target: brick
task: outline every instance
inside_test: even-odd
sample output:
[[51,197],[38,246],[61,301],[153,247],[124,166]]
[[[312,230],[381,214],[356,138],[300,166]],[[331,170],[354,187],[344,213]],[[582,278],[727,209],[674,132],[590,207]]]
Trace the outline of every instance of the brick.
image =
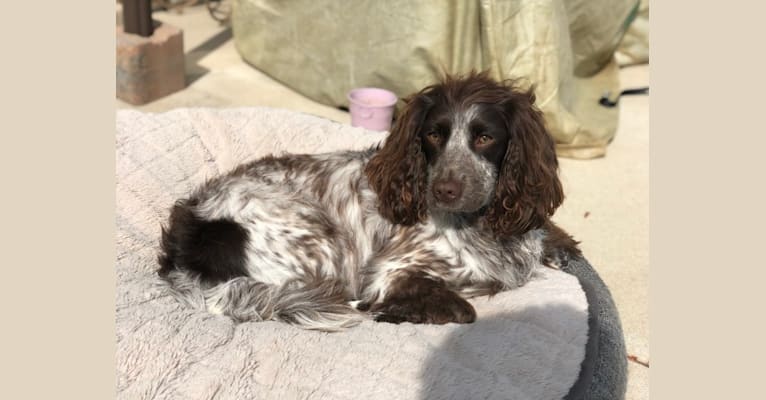
[[183,31],[168,24],[155,22],[156,26],[153,35],[149,37],[143,37],[133,34],[125,33],[122,26],[117,26],[116,55],[117,97],[122,100],[134,105],[144,104],[183,89],[186,85],[183,46]]

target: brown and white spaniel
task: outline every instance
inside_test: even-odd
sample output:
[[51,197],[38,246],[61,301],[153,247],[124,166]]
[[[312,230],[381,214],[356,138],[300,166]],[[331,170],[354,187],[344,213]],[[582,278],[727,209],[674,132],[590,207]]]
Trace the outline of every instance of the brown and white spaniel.
[[496,82],[483,73],[472,73],[463,77],[450,77],[411,96],[383,146],[362,151],[268,157],[244,164],[227,174],[211,180],[175,204],[162,235],[159,273],[170,285],[175,296],[188,305],[226,315],[238,321],[280,320],[310,329],[332,331],[349,327],[367,318],[389,322],[436,323],[470,323],[477,317],[467,298],[517,288],[529,280],[534,268],[580,254],[575,242],[548,219],[563,200],[553,140],[547,131],[532,91],[521,91],[511,82]]

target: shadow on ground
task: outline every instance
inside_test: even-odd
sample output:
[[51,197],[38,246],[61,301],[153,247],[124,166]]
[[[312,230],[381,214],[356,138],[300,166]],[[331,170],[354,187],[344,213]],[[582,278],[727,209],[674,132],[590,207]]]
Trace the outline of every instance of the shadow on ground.
[[192,49],[185,54],[185,64],[186,70],[187,86],[191,84],[210,72],[210,70],[199,65],[199,61],[220,47],[233,37],[231,27],[228,27],[212,37],[211,37],[204,42]]
[[587,316],[582,310],[563,304],[543,307],[530,307],[511,314],[502,314],[478,320],[472,324],[464,325],[455,330],[442,345],[434,349],[425,361],[421,374],[422,385],[419,399],[562,399],[577,380],[584,357],[587,338]]

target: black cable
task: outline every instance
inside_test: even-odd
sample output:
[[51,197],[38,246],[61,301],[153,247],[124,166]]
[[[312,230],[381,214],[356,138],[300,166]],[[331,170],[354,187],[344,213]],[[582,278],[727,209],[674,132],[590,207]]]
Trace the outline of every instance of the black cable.
[[620,97],[627,95],[641,95],[649,93],[649,87],[643,87],[639,88],[633,88],[624,90],[619,94],[615,100],[611,100],[610,97],[611,93],[607,92],[600,98],[599,103],[602,106],[611,108],[616,106],[619,102]]
[[222,24],[227,24],[231,16],[231,5],[226,2],[226,0],[205,0],[206,6],[211,17],[217,21]]

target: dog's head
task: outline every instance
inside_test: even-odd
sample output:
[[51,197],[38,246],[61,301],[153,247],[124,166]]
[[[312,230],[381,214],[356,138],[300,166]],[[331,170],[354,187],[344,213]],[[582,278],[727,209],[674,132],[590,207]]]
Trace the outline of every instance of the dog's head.
[[465,77],[447,77],[443,82],[426,88],[405,100],[406,104],[384,145],[369,162],[365,171],[369,181],[379,198],[379,212],[394,223],[409,225],[424,221],[430,212],[480,215],[497,235],[508,236],[521,233],[542,226],[563,200],[563,192],[557,173],[558,165],[553,140],[546,130],[541,112],[534,106],[535,97],[532,90],[522,92],[510,82],[495,82],[485,73],[472,73]]

